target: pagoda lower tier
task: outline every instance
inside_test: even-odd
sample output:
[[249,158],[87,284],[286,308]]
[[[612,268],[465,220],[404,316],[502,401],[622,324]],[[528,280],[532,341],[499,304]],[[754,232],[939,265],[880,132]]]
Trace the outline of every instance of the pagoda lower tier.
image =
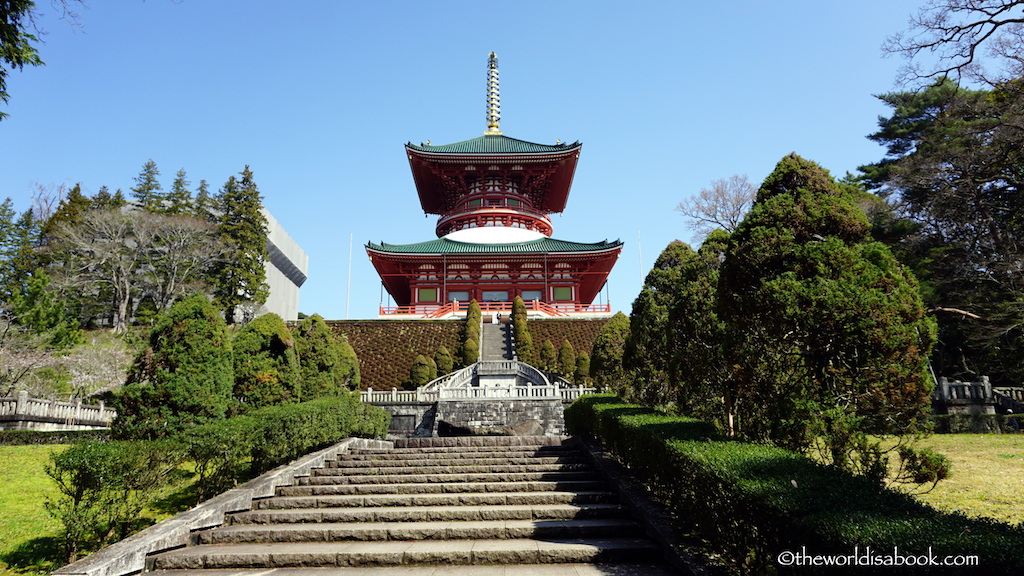
[[433,240],[405,245],[367,243],[366,249],[370,259],[396,304],[397,308],[381,310],[382,315],[394,314],[430,316],[447,309],[455,310],[472,300],[478,301],[485,309],[502,310],[518,295],[535,310],[550,310],[552,315],[587,312],[598,295],[621,251],[622,241],[580,243],[544,237],[520,242],[490,243],[463,242],[444,237]]

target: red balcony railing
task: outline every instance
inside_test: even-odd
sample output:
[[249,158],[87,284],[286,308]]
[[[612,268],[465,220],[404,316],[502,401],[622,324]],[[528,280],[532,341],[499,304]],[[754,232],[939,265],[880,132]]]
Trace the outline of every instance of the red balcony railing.
[[[428,319],[441,318],[450,315],[464,315],[468,309],[469,303],[460,301],[443,304],[423,304],[407,306],[379,306],[379,317],[394,317],[401,316]],[[611,314],[611,304],[583,304],[567,302],[555,302],[529,301],[524,303],[528,312],[538,312],[547,316],[558,317],[564,317],[576,315],[588,315]],[[496,313],[510,314],[512,310],[512,302],[484,302],[479,304],[484,316]]]

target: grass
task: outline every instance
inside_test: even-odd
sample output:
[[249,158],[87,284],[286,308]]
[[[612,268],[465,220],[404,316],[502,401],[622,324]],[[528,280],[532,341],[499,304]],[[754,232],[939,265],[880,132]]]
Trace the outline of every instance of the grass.
[[[0,446],[0,488],[0,538],[0,576],[20,576],[46,574],[64,564],[59,559],[58,536],[61,524],[49,516],[44,507],[46,498],[58,494],[54,483],[45,475],[45,465],[49,463],[49,454],[67,447],[62,445],[44,445],[40,446]],[[192,470],[186,467],[176,474],[172,484],[159,495],[159,499],[143,512],[140,522],[143,526],[153,524],[193,505],[195,501]]]
[[[44,471],[45,464],[49,462],[49,454],[62,446],[0,446],[0,461],[4,462],[0,469],[0,510],[5,511],[0,516],[0,575],[45,573],[56,567],[44,560],[38,563],[27,562],[16,553],[34,540],[40,545],[36,548],[47,548],[46,541],[37,539],[52,538],[59,532],[59,524],[48,515],[43,506],[46,497],[55,494],[56,490]],[[22,569],[16,573],[8,563],[13,560]],[[20,558],[10,558],[13,554]]]
[[917,496],[920,500],[942,511],[960,511],[972,516],[983,516],[1011,523],[1024,523],[1024,434],[935,434],[923,440],[919,446],[930,448],[950,458],[953,464],[951,477],[938,483],[933,491]]

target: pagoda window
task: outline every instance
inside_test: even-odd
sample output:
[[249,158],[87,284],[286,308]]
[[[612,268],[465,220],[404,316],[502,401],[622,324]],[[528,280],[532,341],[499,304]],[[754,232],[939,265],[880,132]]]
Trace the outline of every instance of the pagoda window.
[[449,291],[447,301],[450,302],[454,301],[465,302],[469,301],[469,291]]
[[485,302],[505,302],[509,301],[509,295],[508,291],[504,291],[498,290],[490,291],[486,290],[482,292],[482,300]]
[[542,299],[542,290],[523,290],[521,296],[524,301],[528,302]]
[[556,301],[573,301],[573,290],[571,286],[557,286],[552,288],[552,299]]
[[438,301],[437,296],[437,288],[417,288],[417,301],[421,303],[435,303]]
[[470,207],[477,207],[481,206],[481,199],[477,198],[476,199],[472,199],[468,201],[467,205]]

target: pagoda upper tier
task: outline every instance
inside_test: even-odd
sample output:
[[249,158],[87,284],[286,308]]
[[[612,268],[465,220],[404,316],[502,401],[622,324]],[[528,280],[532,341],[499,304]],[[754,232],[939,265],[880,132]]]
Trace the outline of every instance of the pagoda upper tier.
[[406,144],[407,155],[422,208],[426,213],[440,215],[435,232],[438,237],[467,228],[500,226],[532,230],[549,237],[553,232],[548,214],[564,212],[581,147],[581,143],[544,145],[511,138],[498,133],[486,133],[481,137],[446,145]]

